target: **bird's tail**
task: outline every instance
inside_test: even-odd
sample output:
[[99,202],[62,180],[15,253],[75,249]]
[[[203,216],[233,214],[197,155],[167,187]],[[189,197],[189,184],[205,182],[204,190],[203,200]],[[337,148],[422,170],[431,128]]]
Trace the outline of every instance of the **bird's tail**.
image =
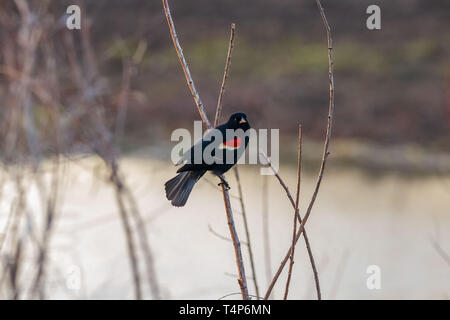
[[165,183],[166,198],[171,201],[172,205],[179,207],[184,206],[196,182],[204,175],[205,171],[186,171],[180,173],[176,176]]

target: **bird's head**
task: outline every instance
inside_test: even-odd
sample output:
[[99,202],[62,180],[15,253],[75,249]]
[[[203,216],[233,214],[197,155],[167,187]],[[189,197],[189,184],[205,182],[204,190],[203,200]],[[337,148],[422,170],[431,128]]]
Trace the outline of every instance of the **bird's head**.
[[242,131],[247,131],[250,127],[250,125],[247,119],[247,117],[245,113],[239,112],[241,113],[235,113],[231,115],[228,121],[228,127],[235,130],[240,129],[244,130]]

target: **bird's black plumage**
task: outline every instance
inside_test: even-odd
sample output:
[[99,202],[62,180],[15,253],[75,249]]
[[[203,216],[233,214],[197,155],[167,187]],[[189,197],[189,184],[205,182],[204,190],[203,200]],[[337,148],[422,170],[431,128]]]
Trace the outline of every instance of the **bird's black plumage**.
[[[178,175],[166,182],[165,187],[166,195],[167,199],[171,201],[172,205],[179,207],[184,206],[196,182],[208,171],[216,175],[220,176],[234,166],[245,151],[248,145],[249,139],[248,131],[250,127],[247,117],[244,113],[235,113],[230,116],[229,120],[225,123],[216,127],[214,131],[208,131],[203,138],[184,154],[178,164],[184,163],[184,165],[177,170]],[[207,151],[213,156],[213,161],[204,159],[203,153]],[[232,139],[227,140],[232,132]],[[198,156],[195,156],[196,152]]]

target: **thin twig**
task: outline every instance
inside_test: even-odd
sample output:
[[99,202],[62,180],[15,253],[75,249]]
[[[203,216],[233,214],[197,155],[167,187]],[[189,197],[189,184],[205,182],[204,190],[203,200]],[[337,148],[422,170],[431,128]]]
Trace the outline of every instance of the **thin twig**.
[[[226,272],[225,271],[224,275],[230,277],[234,278],[238,278],[238,275],[232,273]],[[247,275],[247,279],[253,280],[252,277],[248,276]]]
[[[178,39],[167,0],[162,0],[163,5],[173,43],[175,48],[189,88],[196,104],[201,118],[205,126],[209,129],[212,129],[211,124],[208,119],[199,95],[195,87],[195,85],[190,73],[189,68],[183,54],[183,52]],[[239,239],[236,230],[230,202],[229,192],[222,183],[222,190],[226,213],[227,215],[228,224],[235,251],[236,261],[239,277],[238,281],[243,299],[248,300],[249,298],[244,266]],[[224,179],[223,175],[221,178]]]
[[222,240],[223,240],[231,242],[232,240],[232,239],[225,236],[221,234],[214,230],[210,224],[208,224],[208,231],[212,233],[213,235]]
[[[297,242],[304,230],[304,227],[311,213],[313,207],[320,187],[329,153],[328,149],[331,137],[333,116],[335,104],[334,101],[334,65],[332,57],[332,53],[333,47],[332,43],[331,30],[325,15],[324,10],[319,0],[315,0],[319,9],[323,24],[326,30],[328,47],[329,79],[329,107],[327,129],[326,137],[325,139],[321,164],[314,192],[311,200],[308,206],[305,216],[300,225],[296,236],[295,243]],[[290,248],[281,263],[266,293],[265,298],[266,300],[268,298],[286,263],[290,256],[291,248]]]
[[269,206],[268,202],[269,198],[268,191],[268,176],[263,174],[262,179],[263,179],[262,184],[262,216],[263,238],[264,255],[266,279],[268,285],[272,278],[271,255],[270,241],[269,222],[269,210],[268,206]]
[[[213,228],[209,223],[208,225],[208,231],[215,236],[220,239],[223,240],[227,241],[232,242],[232,239],[221,234],[215,230]],[[242,240],[241,244],[247,246],[249,244],[243,241]]]
[[[225,207],[227,215],[228,224],[235,251],[236,263],[238,267],[238,271],[239,275],[238,282],[241,289],[241,292],[244,300],[248,300],[249,298],[244,266],[243,261],[241,248],[240,243],[235,226],[234,220],[231,208],[229,195],[226,188],[224,183],[221,184]],[[222,181],[226,181],[223,175],[221,177]]]
[[162,0],[166,17],[168,24],[173,43],[175,48],[188,85],[201,118],[203,122],[208,129],[211,128],[211,124],[208,119],[205,111],[204,106],[198,93],[191,75],[190,70],[186,61],[184,57],[183,50],[179,42],[171,15],[170,9],[167,0]]
[[[252,276],[255,288],[256,295],[259,296],[259,288],[257,283],[255,267],[254,258],[252,249],[251,244],[250,235],[244,202],[243,197],[242,187],[239,176],[239,171],[237,166],[235,166],[234,169],[236,181],[238,186],[239,200],[244,223],[245,233],[247,241],[247,245],[252,272]],[[231,23],[229,43],[227,55],[223,77],[219,94],[216,110],[214,125],[215,128],[219,122],[223,104],[222,103],[229,72],[231,64],[232,52],[234,47],[235,31],[235,24]]]
[[234,47],[235,25],[233,22],[231,25],[230,34],[229,45],[228,49],[226,62],[223,77],[221,86],[218,99],[215,118],[214,125],[215,128],[218,124],[220,119],[222,109],[222,105],[223,95],[225,91],[225,87],[228,76],[231,63],[232,51]]
[[[206,177],[203,177],[202,180],[206,182],[212,187],[215,189],[220,191],[221,190],[217,183],[213,182]],[[230,193],[230,198],[233,199],[239,200],[239,196],[238,196],[231,194]],[[233,212],[235,212],[234,210]]]
[[[296,202],[294,202],[293,198],[287,186],[284,181],[278,173],[273,166],[269,157],[263,153],[261,154],[266,160],[280,184],[285,191],[288,198],[292,206],[295,211],[296,220],[302,223],[302,219],[300,215],[298,207],[296,209]],[[305,229],[304,235],[305,243],[307,250],[308,255],[312,269],[314,277],[315,284],[318,300],[321,300],[321,293],[319,279],[314,257],[312,251],[309,239]],[[290,249],[292,251],[292,245]],[[289,257],[292,255],[289,253]],[[295,245],[293,241],[292,244]]]
[[430,240],[433,247],[442,259],[450,266],[450,255],[447,253],[445,251],[441,246],[437,240],[432,237],[430,237]]
[[[298,215],[301,223],[301,219],[299,215],[299,196],[300,192],[301,174],[302,147],[302,128],[299,124],[298,143],[298,157],[297,176],[297,180],[296,199],[294,207],[294,217],[293,228],[292,243],[291,248],[290,261],[284,296],[284,300],[286,300],[288,295],[290,282],[291,281],[292,271],[294,263],[295,245],[295,239],[297,228],[297,217]],[[306,235],[306,232],[303,234]],[[309,254],[309,249],[308,252]]]
[[240,181],[239,172],[237,167],[235,167],[234,170],[237,183],[238,187],[239,197],[243,219],[246,237],[247,241],[247,245],[250,261],[250,263],[252,271],[252,276],[255,288],[256,295],[259,296],[259,289],[256,276],[256,270],[255,266],[253,253],[251,243],[247,217],[243,198],[242,186]]
[[[223,296],[217,299],[220,300],[221,300],[225,298],[230,296],[242,294],[239,292],[235,292],[237,293],[231,293]],[[263,298],[259,296],[255,295],[253,295],[249,294],[249,297],[256,298],[258,300],[263,300]]]
[[434,217],[435,227],[435,231],[436,235],[434,237],[432,236],[429,237],[431,243],[433,247],[436,251],[449,266],[450,266],[450,255],[444,250],[440,244],[440,232],[439,223],[436,217]]

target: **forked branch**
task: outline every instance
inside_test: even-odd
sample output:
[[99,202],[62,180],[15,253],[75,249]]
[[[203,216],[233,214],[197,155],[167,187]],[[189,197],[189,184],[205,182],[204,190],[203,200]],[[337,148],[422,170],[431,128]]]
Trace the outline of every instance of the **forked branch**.
[[[306,214],[299,227],[293,245],[295,245],[303,232],[307,221],[310,215],[319,191],[329,153],[329,143],[331,139],[332,126],[335,103],[334,100],[334,74],[333,51],[333,47],[331,34],[331,30],[325,15],[324,10],[319,0],[315,0],[317,5],[327,34],[329,74],[329,106],[327,126],[326,136],[323,149],[323,153],[320,167],[314,191],[310,202],[307,208]],[[292,244],[281,263],[265,295],[265,299],[268,299],[271,292],[285,266],[289,259],[292,248]]]
[[[285,191],[288,198],[291,204],[295,211],[295,215],[296,219],[295,223],[295,230],[297,230],[296,222],[302,223],[302,219],[299,213],[299,210],[297,204],[294,200],[287,186],[284,181],[278,173],[273,166],[269,157],[263,153],[261,154],[265,159],[274,173],[280,184]],[[307,234],[305,229],[304,235],[305,243],[307,251],[313,272],[316,289],[318,300],[321,300],[321,293],[319,280],[318,273],[311,247]],[[298,239],[296,235],[293,235],[293,239],[288,258],[290,258],[291,263],[289,267],[288,277],[285,290],[285,295],[286,299],[289,286],[290,279],[290,275],[292,271],[293,261],[293,255],[296,249],[292,250],[295,246]],[[274,284],[273,279],[270,285]],[[300,181],[300,177],[298,175],[298,181]],[[299,152],[299,158],[301,155]],[[267,298],[269,298],[270,292]]]
[[[288,275],[285,288],[284,299],[285,301],[287,299],[291,280],[293,267],[294,263],[295,245],[295,241],[297,228],[297,219],[300,224],[301,222],[301,217],[299,213],[299,197],[300,193],[301,173],[302,149],[302,128],[299,124],[298,149],[298,157],[297,180],[296,198],[295,205],[292,196],[278,174],[277,174],[280,184],[284,187],[288,197],[291,203],[294,208],[294,215],[293,232],[291,249],[289,269],[288,270]],[[314,257],[312,251],[307,234],[305,229],[304,236],[305,242],[308,254],[312,268],[315,282],[316,289],[318,300],[321,300],[321,293],[319,279]]]

